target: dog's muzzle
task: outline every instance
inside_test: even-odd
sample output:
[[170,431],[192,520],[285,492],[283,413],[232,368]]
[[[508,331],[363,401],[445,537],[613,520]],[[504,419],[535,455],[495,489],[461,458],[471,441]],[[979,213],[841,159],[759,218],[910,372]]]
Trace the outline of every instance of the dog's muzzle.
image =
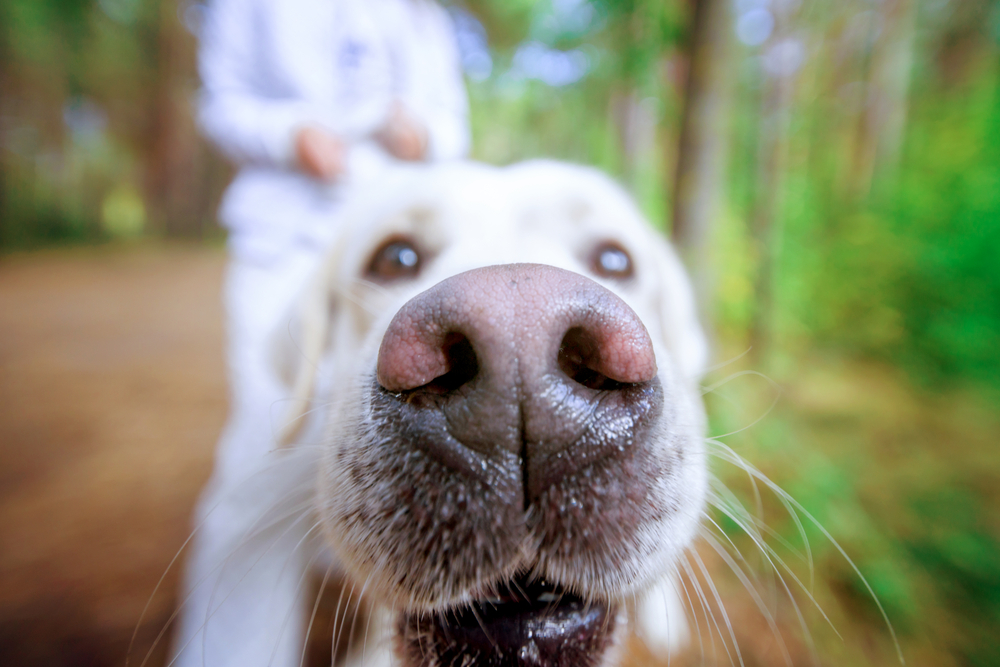
[[372,410],[381,425],[381,441],[399,449],[390,473],[402,487],[381,515],[386,544],[376,547],[392,565],[385,572],[411,610],[402,615],[397,634],[412,664],[595,665],[611,640],[618,604],[608,592],[622,589],[623,571],[617,565],[637,556],[627,551],[655,510],[648,499],[649,480],[661,474],[645,451],[648,432],[663,411],[664,402],[650,336],[636,314],[616,295],[588,278],[552,267],[520,264],[489,267],[453,276],[412,299],[398,311],[385,333],[377,360],[377,386],[372,393]]

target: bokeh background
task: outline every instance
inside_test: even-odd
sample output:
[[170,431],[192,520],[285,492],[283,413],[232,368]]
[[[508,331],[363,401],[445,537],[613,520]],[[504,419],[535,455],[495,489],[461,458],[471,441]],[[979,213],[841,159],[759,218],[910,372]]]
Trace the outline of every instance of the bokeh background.
[[[1000,3],[986,0],[458,0],[446,3],[457,25],[472,107],[475,158],[497,164],[543,155],[598,165],[627,185],[655,225],[674,238],[691,270],[713,338],[716,365],[703,383],[711,417],[717,504],[698,550],[684,566],[696,640],[678,664],[900,665],[893,633],[907,665],[1000,665]],[[231,170],[198,135],[191,112],[199,89],[194,55],[204,6],[189,0],[4,0],[0,5],[0,664],[122,666],[135,630],[132,663],[162,664],[164,642],[149,650],[175,607],[176,568],[166,569],[187,535],[190,509],[206,476],[225,408],[219,288],[225,253],[214,210]],[[636,645],[632,664],[654,664]]]

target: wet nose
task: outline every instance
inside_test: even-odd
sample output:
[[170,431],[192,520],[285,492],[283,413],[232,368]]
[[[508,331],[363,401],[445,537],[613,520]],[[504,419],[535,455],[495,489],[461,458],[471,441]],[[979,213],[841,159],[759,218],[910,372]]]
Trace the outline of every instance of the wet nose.
[[[383,338],[377,361],[377,380],[384,389],[398,394],[417,410],[439,410],[452,441],[486,456],[503,451],[519,455],[524,471],[528,499],[605,452],[606,447],[619,448],[630,436],[622,430],[653,409],[647,389],[657,376],[656,360],[649,334],[635,312],[613,292],[582,275],[544,265],[516,264],[479,268],[447,279],[410,300],[396,313]],[[443,444],[437,458],[461,468],[463,457]],[[425,446],[435,450],[432,437]]]

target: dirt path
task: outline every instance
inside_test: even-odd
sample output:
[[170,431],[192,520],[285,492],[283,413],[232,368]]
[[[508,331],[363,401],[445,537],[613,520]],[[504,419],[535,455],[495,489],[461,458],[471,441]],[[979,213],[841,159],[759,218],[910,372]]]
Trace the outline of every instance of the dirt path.
[[[209,473],[213,445],[224,418],[226,404],[219,294],[224,258],[222,250],[195,247],[53,251],[0,259],[0,544],[0,663],[7,665],[123,665],[128,642],[140,613],[174,553],[188,535],[188,519],[198,491]],[[172,610],[177,569],[170,571],[140,630],[136,666]]]

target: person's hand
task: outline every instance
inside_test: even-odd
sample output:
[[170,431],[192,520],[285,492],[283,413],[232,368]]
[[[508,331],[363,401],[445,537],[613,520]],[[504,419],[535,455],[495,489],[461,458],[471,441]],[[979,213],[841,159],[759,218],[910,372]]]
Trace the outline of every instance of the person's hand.
[[300,169],[306,173],[321,180],[334,181],[344,173],[346,166],[346,145],[334,135],[318,126],[303,126],[295,135],[294,144],[296,158]]
[[427,147],[427,132],[425,127],[410,114],[406,110],[402,105],[397,103],[393,107],[387,122],[375,135],[377,139],[389,153],[399,159],[409,161],[418,161],[425,159]]

